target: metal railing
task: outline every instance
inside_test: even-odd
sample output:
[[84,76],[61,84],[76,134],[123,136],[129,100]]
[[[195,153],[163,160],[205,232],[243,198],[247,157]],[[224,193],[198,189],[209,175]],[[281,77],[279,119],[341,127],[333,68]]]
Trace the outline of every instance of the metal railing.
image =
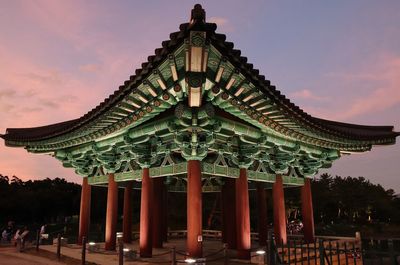
[[[262,264],[275,265],[399,265],[400,255],[400,238],[387,239],[367,238],[362,239],[359,237],[341,237],[315,236],[315,243],[305,243],[303,236],[289,236],[285,245],[282,241],[276,244],[271,232],[264,248],[251,249],[254,258],[256,255],[260,256],[259,251],[262,251],[263,260]],[[59,260],[62,256],[62,247],[77,248],[81,249],[81,258],[82,264],[86,264],[86,253],[91,251],[99,254],[112,255],[118,255],[118,264],[121,265],[126,261],[134,262],[139,261],[141,262],[146,261],[155,264],[172,264],[187,263],[188,255],[185,251],[179,251],[174,247],[161,253],[154,254],[152,258],[147,259],[138,257],[137,253],[133,251],[125,251],[123,241],[118,239],[118,246],[117,251],[94,251],[87,247],[87,239],[83,238],[82,246],[75,246],[67,245],[62,242],[62,237],[59,232],[54,243],[56,243],[56,255]],[[225,244],[224,247],[199,259],[196,260],[197,264],[220,261],[228,265],[232,258],[228,255],[230,254]],[[215,230],[203,230],[203,238],[218,239],[222,236],[221,231]],[[181,238],[186,237],[188,231],[184,230],[174,230],[168,232],[169,238]],[[37,234],[35,247],[39,252],[39,234]]]
[[290,236],[285,244],[283,242],[279,242],[278,246],[275,246],[275,241],[271,239],[271,243],[274,247],[270,250],[275,252],[276,260],[275,264],[302,265],[359,265],[363,264],[362,253],[362,247],[361,240],[356,237],[335,237],[319,236],[315,237],[315,242],[311,243],[305,242],[303,237],[299,236]]
[[362,241],[363,249],[362,253],[363,255],[364,265],[384,265],[388,264],[392,265],[396,265],[400,264],[400,238],[389,238],[391,239],[383,238],[363,238]]

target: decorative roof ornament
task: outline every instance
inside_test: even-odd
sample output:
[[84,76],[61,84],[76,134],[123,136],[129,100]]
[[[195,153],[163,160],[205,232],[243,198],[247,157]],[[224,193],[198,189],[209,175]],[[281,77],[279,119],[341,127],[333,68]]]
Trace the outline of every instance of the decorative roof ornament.
[[205,11],[200,4],[196,4],[192,10],[191,11],[190,26],[188,27],[191,27],[196,24],[204,24],[206,20],[206,13]]
[[[173,113],[172,109],[180,102],[187,99],[187,105],[197,112],[207,103],[212,103],[221,118],[225,118],[213,124],[213,133],[227,134],[227,130],[258,147],[272,148],[276,145],[281,146],[281,151],[295,153],[301,151],[318,154],[326,149],[335,159],[341,153],[364,152],[370,150],[373,145],[383,145],[394,144],[400,132],[395,132],[393,126],[369,126],[343,123],[316,118],[306,113],[287,98],[249,62],[240,50],[234,49],[234,44],[226,40],[226,35],[216,33],[217,25],[213,23],[206,23],[206,13],[200,4],[196,4],[192,10],[189,23],[180,24],[179,31],[170,34],[170,39],[163,42],[161,48],[156,49],[154,54],[110,96],[89,112],[77,119],[49,125],[32,128],[7,128],[6,133],[0,135],[5,141],[6,146],[15,147],[24,147],[30,152],[39,153],[58,152],[70,148],[75,152],[82,152],[93,142],[100,143],[104,146],[113,145],[123,146],[132,152],[132,142],[158,131],[169,130],[172,134],[177,131],[177,126],[161,119]],[[203,130],[210,130],[211,124],[205,123]],[[202,137],[210,140],[214,138],[205,133]],[[297,143],[301,146],[300,150],[292,149]],[[154,117],[164,112],[164,116]],[[248,127],[246,122],[256,127]]]

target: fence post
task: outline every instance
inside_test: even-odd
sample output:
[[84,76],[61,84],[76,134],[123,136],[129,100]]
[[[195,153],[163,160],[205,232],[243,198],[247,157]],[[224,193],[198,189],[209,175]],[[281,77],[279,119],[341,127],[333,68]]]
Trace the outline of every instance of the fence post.
[[397,265],[397,258],[394,252],[393,239],[388,239],[388,245],[389,251],[390,261],[392,265]]
[[267,241],[268,249],[268,265],[275,265],[277,262],[278,256],[278,252],[274,242],[275,242],[271,231],[269,231],[268,236],[268,243]]
[[82,265],[85,265],[86,263],[86,237],[82,237],[82,254],[81,258],[82,262]]
[[323,240],[321,239],[319,239],[319,251],[320,257],[319,255],[320,261],[320,265],[324,265],[325,264],[324,253],[324,249]]
[[37,230],[36,239],[36,251],[39,251],[39,247],[40,235],[40,230]]
[[57,236],[57,257],[59,261],[61,257],[61,236],[59,233]]
[[171,265],[176,265],[176,251],[175,247],[176,246],[172,247],[171,252]]
[[268,246],[268,242],[266,242],[266,245],[262,248],[265,250],[265,254],[263,256],[263,263],[264,265],[267,264],[269,265],[268,260],[268,254],[269,250]]
[[358,247],[359,245],[360,256],[362,263],[362,265],[364,265],[364,252],[362,239],[361,234],[360,232],[356,232],[355,236],[356,240],[358,240],[359,243]]
[[268,233],[267,243],[266,256],[265,254],[266,264],[271,265],[272,265],[271,263],[272,259],[271,258],[272,254],[272,250],[271,243],[270,233]]
[[228,265],[228,260],[227,249],[227,245],[225,242],[223,245],[224,251],[223,249],[224,259],[224,265]]
[[118,241],[118,249],[119,261],[119,265],[123,265],[124,258],[123,255],[123,251],[124,245],[123,247],[123,242],[120,238]]

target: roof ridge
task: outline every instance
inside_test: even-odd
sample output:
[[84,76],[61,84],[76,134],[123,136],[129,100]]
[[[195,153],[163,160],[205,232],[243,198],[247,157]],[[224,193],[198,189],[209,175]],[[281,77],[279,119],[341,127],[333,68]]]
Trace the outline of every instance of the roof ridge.
[[[253,64],[249,63],[247,57],[243,56],[241,50],[234,48],[234,43],[226,40],[227,38],[225,34],[217,33],[217,25],[214,23],[206,23],[206,13],[200,4],[196,4],[192,10],[189,23],[181,23],[178,31],[169,34],[169,40],[162,41],[161,48],[154,49],[154,55],[148,56],[147,62],[142,63],[140,68],[137,68],[131,76],[111,94],[96,106],[79,118],[59,123],[60,124],[71,122],[71,125],[60,131],[55,130],[47,135],[39,137],[38,136],[30,138],[35,141],[39,140],[43,140],[72,132],[79,129],[84,125],[92,121],[111,109],[124,97],[136,89],[154,68],[161,64],[167,54],[180,45],[188,35],[190,31],[207,31],[207,36],[212,42],[215,48],[223,54],[229,57],[231,63],[236,67],[257,86],[261,93],[270,98],[281,107],[283,112],[290,115],[301,124],[326,134],[337,135],[338,137],[359,135],[355,132],[350,132],[345,128],[339,129],[334,126],[349,126],[346,128],[353,128],[366,129],[378,132],[388,132],[390,126],[379,126],[361,127],[364,125],[348,124],[325,120],[318,118],[312,116],[303,110],[284,95],[263,75],[261,75],[259,69],[256,69]],[[37,127],[38,128],[56,126],[56,124]],[[29,128],[20,130],[29,130]]]

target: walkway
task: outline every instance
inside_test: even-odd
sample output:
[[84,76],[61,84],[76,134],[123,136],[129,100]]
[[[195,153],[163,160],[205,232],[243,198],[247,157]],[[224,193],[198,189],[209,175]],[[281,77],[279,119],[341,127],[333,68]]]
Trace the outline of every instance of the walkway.
[[[175,246],[177,251],[177,260],[183,262],[185,258],[182,254],[183,254],[186,247],[186,241],[182,239],[173,239],[164,244],[164,248],[160,249],[153,249],[153,258],[149,259],[142,259],[131,261],[125,260],[123,264],[153,264],[157,263],[164,264],[170,264],[171,260],[171,256],[170,252],[171,248]],[[207,264],[224,264],[223,244],[219,241],[209,240],[204,243],[204,256],[207,257]],[[86,261],[100,265],[107,265],[118,264],[118,257],[116,251],[102,251],[102,253],[87,252]],[[81,250],[80,246],[74,245],[70,245],[67,247],[62,246],[61,254],[75,259],[81,259]],[[252,262],[248,261],[234,260],[230,259],[229,264],[257,264],[262,261],[262,257],[253,257]],[[47,245],[39,247],[42,249],[53,253],[57,252],[56,245]],[[134,250],[138,250],[138,243],[136,240],[134,243],[129,245],[125,244],[123,248],[128,248]],[[228,250],[228,256],[235,257],[235,251]],[[104,249],[104,243],[100,243],[100,249]]]
[[1,247],[0,250],[0,265],[55,265],[66,264],[43,257],[31,255],[27,253],[22,253],[17,251],[15,247]]

